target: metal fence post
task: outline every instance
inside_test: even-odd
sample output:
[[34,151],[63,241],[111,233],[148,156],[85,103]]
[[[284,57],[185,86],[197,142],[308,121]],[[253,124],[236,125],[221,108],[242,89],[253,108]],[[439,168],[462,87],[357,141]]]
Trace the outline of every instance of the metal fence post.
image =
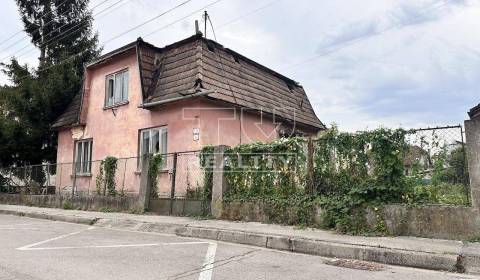
[[224,195],[228,190],[228,183],[226,179],[224,169],[225,165],[225,161],[224,154],[228,146],[222,145],[214,147],[214,159],[212,186],[211,211],[212,215],[218,218],[222,216]]
[[176,151],[173,155],[173,159],[172,176],[171,186],[170,205],[170,215],[174,214],[173,213],[173,206],[175,198],[175,187],[176,177],[177,161],[177,157],[178,155]]
[[307,190],[310,195],[314,195],[314,159],[314,150],[313,141],[311,137],[308,138],[307,151]]
[[[464,171],[463,169],[464,174],[468,174],[468,170],[467,155],[466,151],[464,138],[463,133],[463,128],[460,124],[461,141],[463,157]],[[462,182],[465,188],[465,190],[467,197],[469,203],[471,203],[471,197],[469,181],[468,176],[463,176],[463,182]]]
[[76,163],[74,163],[73,172],[74,177],[73,180],[72,188],[72,192],[71,196],[73,200],[75,194],[76,180],[76,174],[77,176],[76,172],[77,174],[76,169]]
[[[57,169],[55,180],[56,181],[55,183],[56,185],[58,181],[58,195],[61,196],[61,190],[62,178],[62,174],[63,164],[62,163],[58,164],[57,162],[57,168],[58,170],[58,165],[60,165],[60,168],[59,173]],[[58,177],[60,178],[57,178]]]
[[50,168],[51,164],[49,163],[47,163],[47,169],[46,171],[47,175],[46,190],[45,192],[48,196],[48,192],[50,184]]

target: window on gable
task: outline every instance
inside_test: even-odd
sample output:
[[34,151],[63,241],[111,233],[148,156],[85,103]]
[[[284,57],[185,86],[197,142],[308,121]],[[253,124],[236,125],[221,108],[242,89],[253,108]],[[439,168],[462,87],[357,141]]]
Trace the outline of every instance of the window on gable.
[[92,144],[93,142],[92,139],[78,141],[76,141],[75,156],[75,173],[78,174],[90,174],[91,172],[92,154]]
[[167,154],[167,138],[168,132],[167,127],[158,127],[154,128],[146,129],[140,131],[140,156],[148,154],[156,154],[154,153]]
[[114,74],[108,75],[106,78],[106,88],[105,107],[112,106],[128,101],[128,81],[129,77],[128,70],[123,70],[125,71],[118,72]]

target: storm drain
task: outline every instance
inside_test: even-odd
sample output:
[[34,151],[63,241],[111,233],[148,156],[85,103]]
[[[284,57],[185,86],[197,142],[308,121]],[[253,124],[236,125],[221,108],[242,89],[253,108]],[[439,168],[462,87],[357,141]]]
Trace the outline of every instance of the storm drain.
[[331,259],[333,260],[326,261],[325,264],[326,264],[339,267],[362,270],[375,271],[379,271],[385,269],[385,266],[382,265],[377,263],[363,261],[359,260],[343,259]]

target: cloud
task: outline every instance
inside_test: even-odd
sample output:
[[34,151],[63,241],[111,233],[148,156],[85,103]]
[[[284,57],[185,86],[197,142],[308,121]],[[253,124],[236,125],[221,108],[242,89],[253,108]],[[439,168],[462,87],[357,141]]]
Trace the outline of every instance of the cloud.
[[418,25],[437,20],[450,12],[449,5],[465,5],[467,0],[450,0],[440,1],[436,0],[426,4],[421,1],[410,3],[403,3],[395,7],[383,14],[378,14],[365,18],[341,25],[341,27],[333,31],[320,40],[317,47],[317,54],[327,53],[332,50],[343,45],[347,45],[366,38],[378,35],[395,28],[405,28],[403,27]]
[[[477,90],[480,86],[480,36],[472,36],[474,30],[480,30],[480,0],[373,0],[279,1],[254,14],[249,13],[267,4],[273,0],[248,1],[236,0],[224,0],[208,9],[216,28],[241,15],[249,15],[215,31],[219,42],[272,69],[286,69],[283,74],[296,80],[303,85],[319,118],[326,123],[338,123],[341,129],[354,131],[379,126],[395,126],[418,127],[432,125],[459,124],[466,116],[466,111],[479,102]],[[154,0],[132,0],[104,17],[95,20],[94,26],[99,32],[101,41],[112,37],[182,1],[167,2]],[[213,1],[197,0],[188,5],[114,41],[106,46],[105,52],[121,46],[174,21]],[[194,19],[202,20],[200,13],[143,39],[159,46],[163,46],[192,35]],[[0,32],[0,40],[21,25],[14,2],[8,2],[7,7],[0,12],[0,21],[4,27]],[[294,69],[289,66],[314,56],[319,57]],[[37,55],[23,58],[22,62],[35,63]],[[326,55],[321,54],[338,48],[342,49]],[[92,6],[99,2],[92,0]],[[209,29],[209,38],[213,35]]]

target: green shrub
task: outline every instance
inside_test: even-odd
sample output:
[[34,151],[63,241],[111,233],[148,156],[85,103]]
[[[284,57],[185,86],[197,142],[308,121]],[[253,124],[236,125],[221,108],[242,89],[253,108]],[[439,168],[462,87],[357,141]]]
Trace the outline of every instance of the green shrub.
[[462,184],[441,183],[437,185],[427,184],[429,185],[418,185],[414,186],[413,195],[413,203],[424,203],[439,204],[462,205],[469,205],[469,200],[468,196],[465,192],[465,186]]
[[63,209],[68,210],[72,210],[74,208],[72,203],[69,201],[65,201],[63,204]]
[[107,213],[114,212],[111,208],[107,207],[103,207],[98,210],[101,212]]

